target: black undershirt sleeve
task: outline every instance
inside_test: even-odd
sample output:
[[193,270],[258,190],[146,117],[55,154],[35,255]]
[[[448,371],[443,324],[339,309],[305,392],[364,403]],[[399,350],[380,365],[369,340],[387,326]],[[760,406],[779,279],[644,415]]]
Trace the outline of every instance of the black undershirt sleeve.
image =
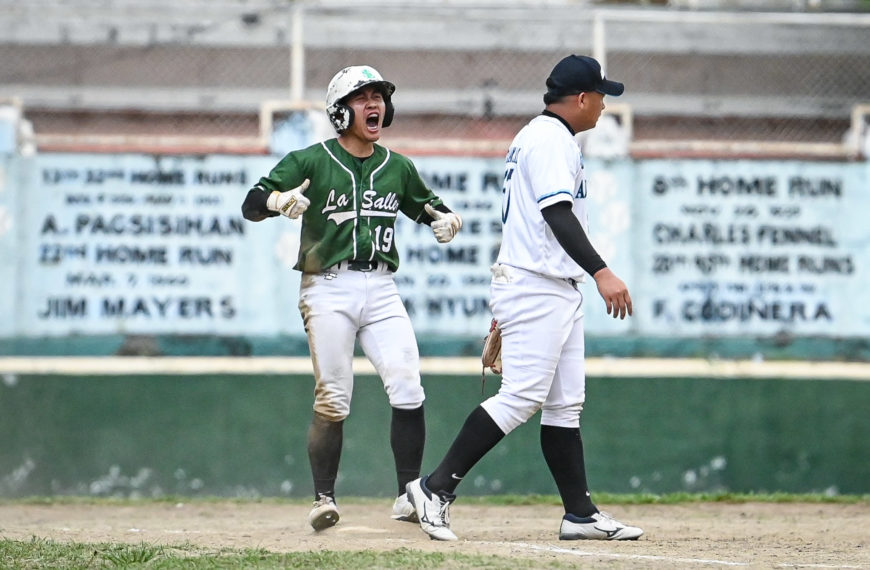
[[242,205],[242,213],[244,218],[251,221],[260,221],[272,217],[279,216],[278,212],[274,212],[269,210],[266,205],[270,193],[262,191],[257,188],[252,188],[248,193]]
[[598,271],[607,266],[595,250],[578,219],[573,213],[571,202],[559,202],[541,210],[544,219],[551,229],[557,241],[573,260],[588,274],[592,276]]

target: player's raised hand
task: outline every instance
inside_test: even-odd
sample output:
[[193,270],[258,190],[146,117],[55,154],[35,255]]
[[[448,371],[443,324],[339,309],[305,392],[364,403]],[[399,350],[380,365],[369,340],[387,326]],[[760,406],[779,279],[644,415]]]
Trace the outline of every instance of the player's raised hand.
[[425,211],[434,219],[430,226],[436,238],[439,243],[446,243],[452,240],[462,227],[462,221],[460,216],[453,212],[446,213],[435,210],[432,206],[427,203],[424,207]]
[[604,300],[607,309],[607,313],[616,318],[624,319],[626,315],[631,316],[633,313],[632,301],[627,287],[624,282],[615,275],[610,269],[605,267],[594,274],[594,278],[600,294]]
[[288,191],[283,192],[273,191],[267,199],[267,208],[290,218],[295,219],[305,212],[310,204],[310,200],[303,195],[310,183],[310,179],[305,179],[301,185]]

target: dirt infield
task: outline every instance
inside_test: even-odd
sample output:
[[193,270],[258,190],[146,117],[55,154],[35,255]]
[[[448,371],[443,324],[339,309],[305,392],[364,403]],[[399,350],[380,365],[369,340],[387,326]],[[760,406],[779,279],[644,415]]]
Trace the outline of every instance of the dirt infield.
[[691,503],[675,505],[629,505],[608,509],[616,517],[645,529],[646,534],[637,542],[559,541],[557,537],[560,508],[552,506],[503,506],[455,505],[451,511],[453,528],[461,540],[452,544],[430,541],[416,525],[389,520],[391,501],[376,502],[367,500],[340,504],[342,519],[336,527],[316,534],[306,524],[308,505],[259,503],[197,502],[184,504],[100,505],[0,505],[0,538],[26,540],[35,536],[63,541],[168,544],[190,543],[211,548],[261,548],[276,552],[319,550],[390,550],[398,548],[533,558],[545,565],[549,562],[628,568],[748,566],[755,567],[870,568],[870,503],[849,504]]

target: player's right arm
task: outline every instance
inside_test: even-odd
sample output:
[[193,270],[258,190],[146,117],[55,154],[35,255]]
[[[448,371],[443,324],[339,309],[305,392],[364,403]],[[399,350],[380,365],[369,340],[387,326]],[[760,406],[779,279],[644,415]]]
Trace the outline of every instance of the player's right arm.
[[262,177],[256,185],[249,190],[242,205],[242,214],[244,218],[254,222],[281,215],[296,219],[307,209],[311,201],[303,195],[309,184],[309,178],[300,179],[301,166],[292,153],[283,158],[272,170],[268,176]]
[[258,185],[256,185],[249,190],[244,200],[241,208],[243,217],[248,220],[256,222],[261,221],[270,217],[274,217],[280,214],[276,211],[268,210],[267,203],[270,193],[266,191]]

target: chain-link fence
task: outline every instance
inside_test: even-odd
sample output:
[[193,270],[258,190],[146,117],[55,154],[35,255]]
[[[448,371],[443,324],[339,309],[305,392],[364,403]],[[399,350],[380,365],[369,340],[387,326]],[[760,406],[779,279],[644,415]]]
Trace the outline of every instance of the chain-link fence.
[[3,0],[0,33],[0,98],[17,97],[33,127],[39,148],[194,149],[262,152],[264,143],[260,111],[266,101],[288,100],[322,107],[329,78],[343,66],[368,63],[398,86],[394,99],[399,115],[383,141],[409,149],[501,149],[518,127],[542,108],[543,82],[555,62],[568,53],[591,53],[604,62],[608,75],[627,84],[624,97],[607,99],[630,132],[632,152],[743,150],[845,154],[858,140],[865,113],[859,105],[870,102],[870,13],[811,13],[703,12],[655,8],[640,10],[602,9],[593,2],[506,3],[231,0],[172,2],[165,0],[79,0],[75,2]]

